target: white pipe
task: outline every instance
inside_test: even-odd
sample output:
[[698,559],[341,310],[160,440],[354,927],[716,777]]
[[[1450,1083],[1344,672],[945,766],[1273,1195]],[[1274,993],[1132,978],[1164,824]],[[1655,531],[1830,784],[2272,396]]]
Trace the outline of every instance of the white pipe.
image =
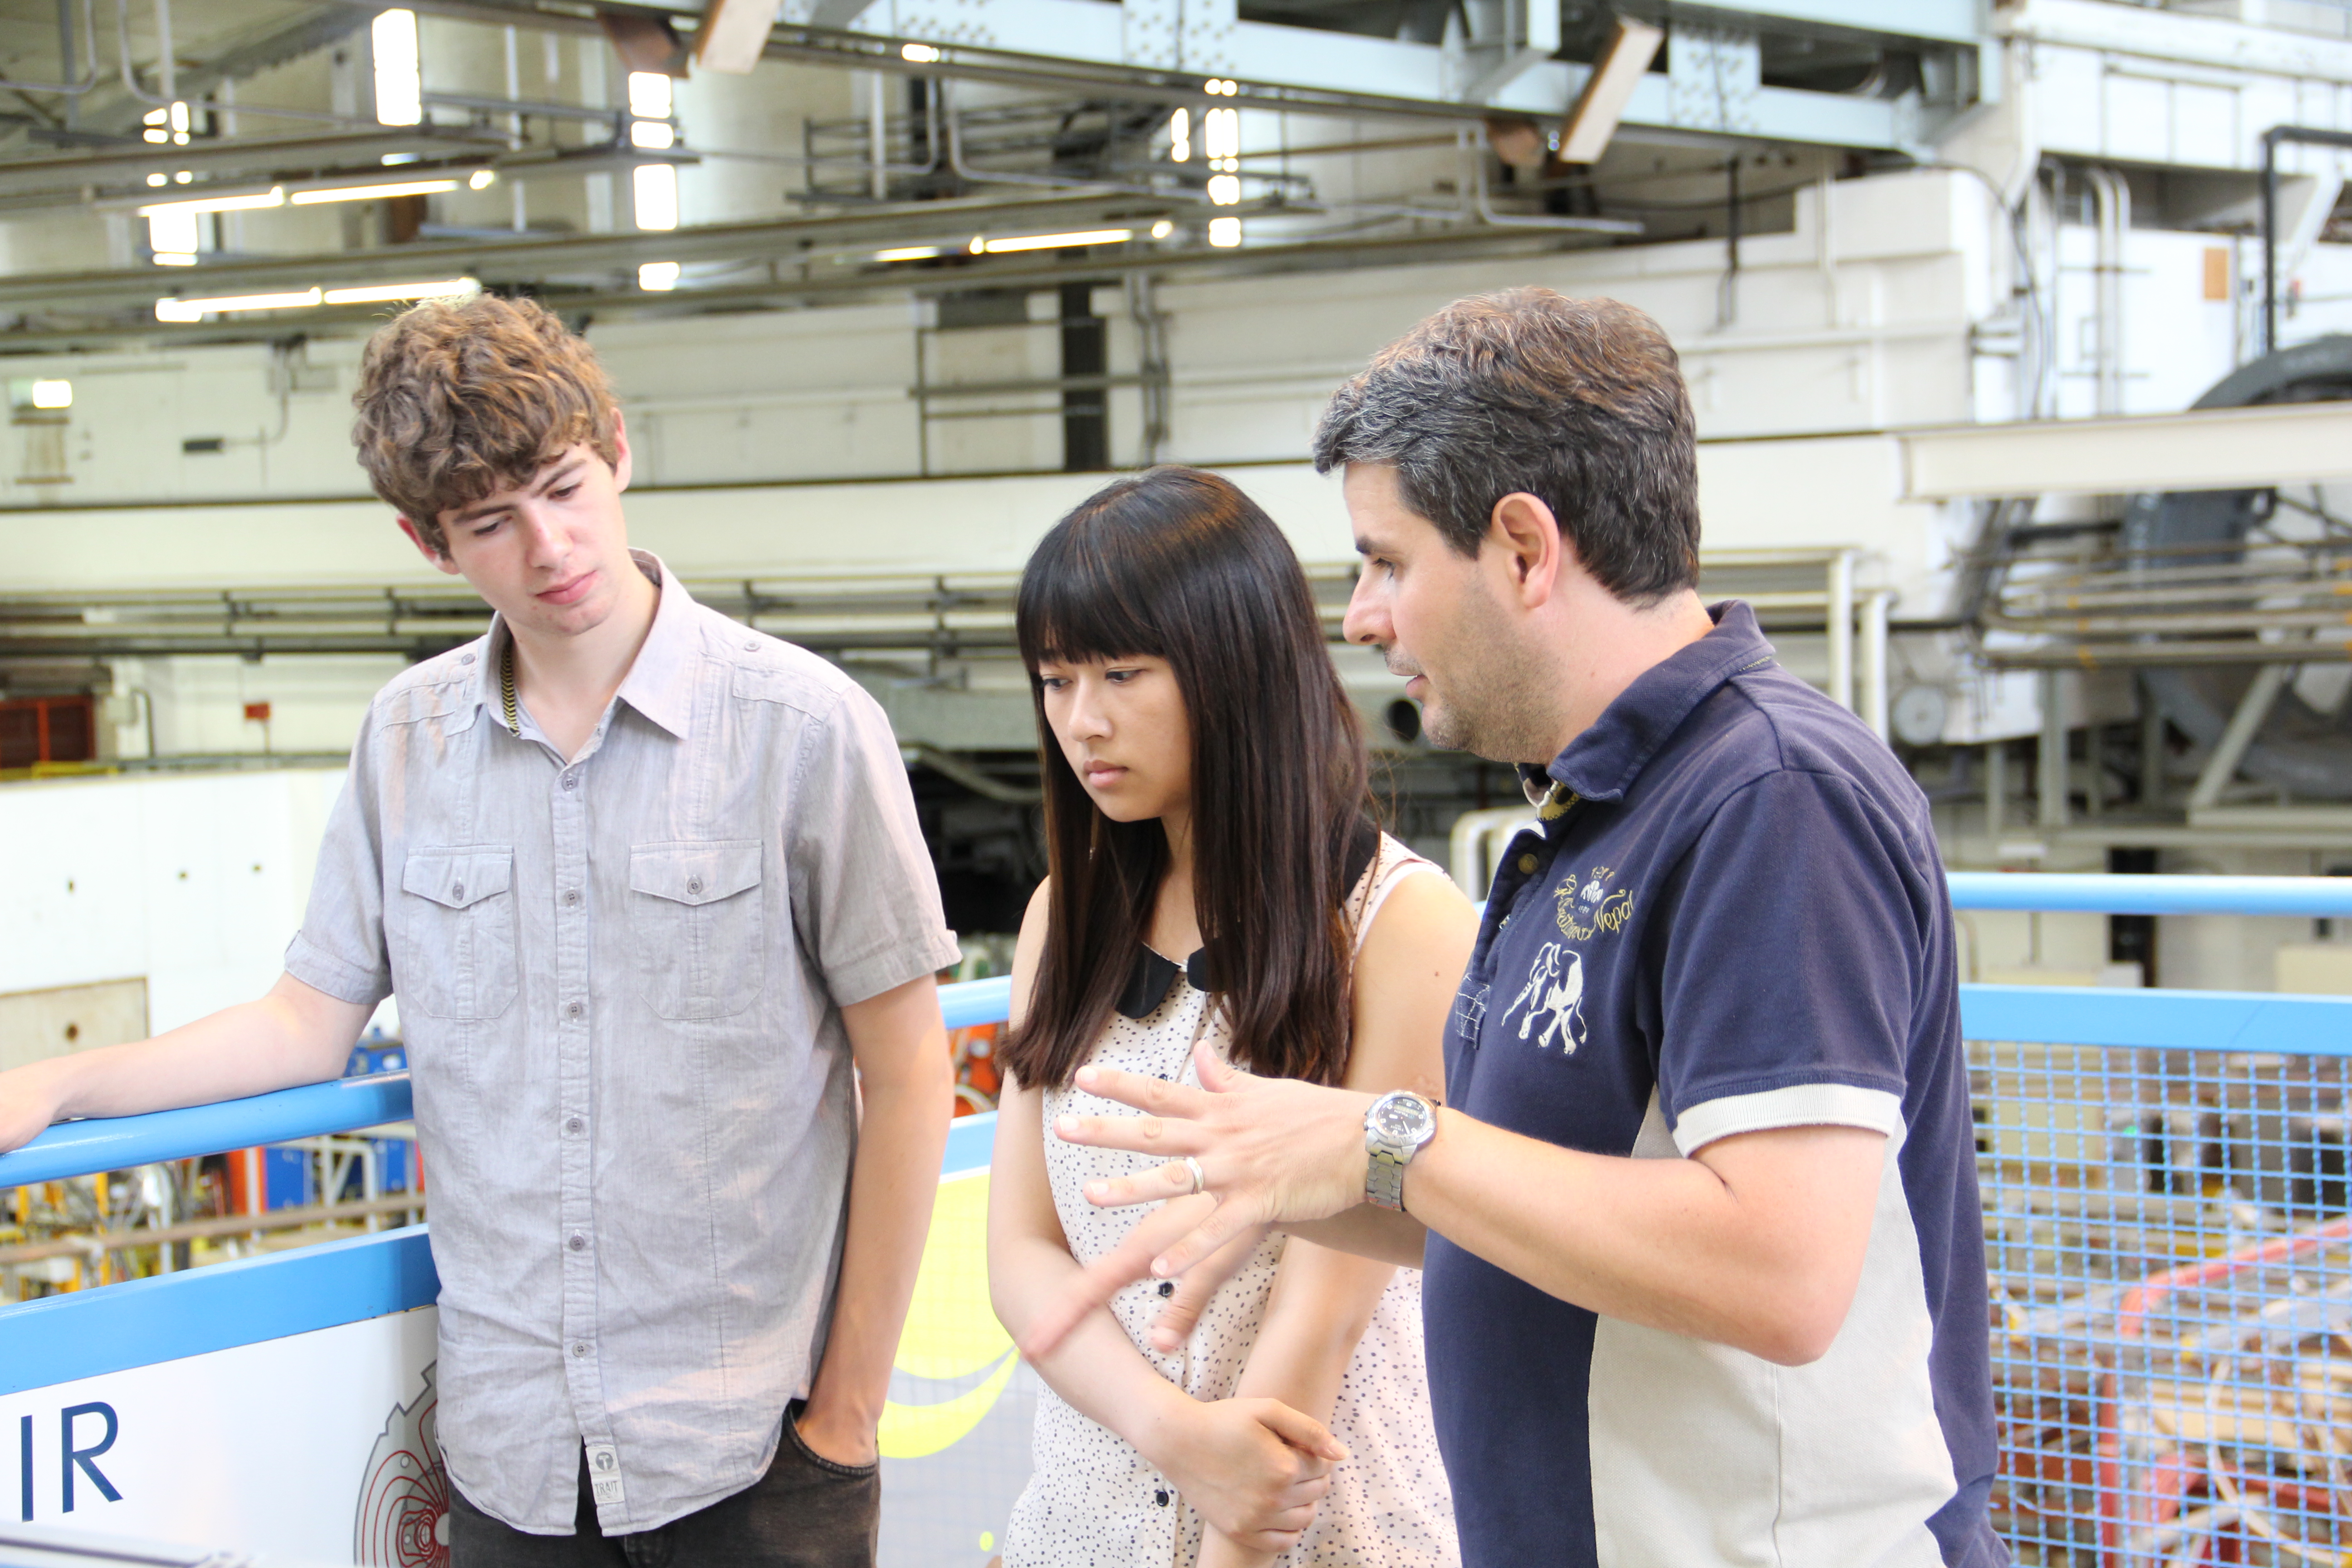
[[1468,811],[1456,817],[1449,836],[1449,869],[1457,885],[1474,900],[1483,900],[1492,880],[1492,868],[1489,847],[1499,833],[1507,837],[1523,826],[1536,826],[1532,806],[1513,806]]
[[163,99],[168,103],[177,100],[175,51],[170,0],[153,0],[158,42],[158,79]]
[[1884,742],[1891,739],[1888,689],[1889,611],[1894,595],[1893,590],[1874,589],[1863,598],[1863,632],[1860,657],[1861,691],[1861,715],[1873,732]]
[[2061,707],[2060,672],[2053,668],[2040,671],[2038,684],[2041,710],[2041,725],[2035,780],[2038,825],[2047,830],[2066,826],[2070,777],[2066,727]]
[[2099,359],[2096,368],[2097,412],[2107,415],[2123,413],[2125,401],[2124,314],[2125,245],[2130,224],[2130,194],[2126,180],[2115,170],[2095,167],[2085,172],[2094,197],[2096,229],[2095,305],[2098,326]]
[[1853,657],[1854,605],[1853,551],[1839,551],[1829,563],[1827,629],[1829,650],[1829,696],[1850,712],[1855,709]]

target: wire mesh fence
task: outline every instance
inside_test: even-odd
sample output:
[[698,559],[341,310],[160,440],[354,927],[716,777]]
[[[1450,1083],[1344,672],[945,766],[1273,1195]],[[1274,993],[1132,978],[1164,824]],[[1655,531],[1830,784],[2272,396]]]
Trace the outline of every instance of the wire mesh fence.
[[2082,1568],[2176,1568],[2352,1563],[2352,1202],[2347,1202],[2347,1095],[2352,1067],[2343,1057],[1976,1042],[1969,1046],[1993,1306],[1992,1349],[2001,1450],[1994,1517],[2021,1563]]

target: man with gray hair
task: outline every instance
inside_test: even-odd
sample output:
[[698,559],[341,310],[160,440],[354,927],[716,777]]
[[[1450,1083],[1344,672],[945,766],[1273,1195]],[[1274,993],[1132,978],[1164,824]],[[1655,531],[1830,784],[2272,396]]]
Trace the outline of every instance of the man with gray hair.
[[1778,665],[1748,605],[1700,603],[1694,423],[1675,353],[1654,321],[1630,307],[1528,289],[1460,301],[1416,327],[1335,395],[1315,439],[1318,468],[1339,468],[1363,565],[1345,627],[1405,677],[1433,742],[1517,763],[1540,822],[1509,845],[1449,1027],[1445,1103],[1252,1077],[1199,1051],[1200,1089],[1088,1068],[1078,1084],[1148,1114],[1060,1120],[1066,1140],[1164,1154],[1171,1164],[1088,1189],[1099,1205],[1178,1198],[1085,1282],[1097,1295],[1146,1267],[1173,1274],[1257,1224],[1426,1269],[1427,1354],[1434,1409],[1468,1564],[1998,1564],[2007,1556],[1986,1515],[1995,1456],[1982,1244],[1948,900],[1925,795],[1864,726]]

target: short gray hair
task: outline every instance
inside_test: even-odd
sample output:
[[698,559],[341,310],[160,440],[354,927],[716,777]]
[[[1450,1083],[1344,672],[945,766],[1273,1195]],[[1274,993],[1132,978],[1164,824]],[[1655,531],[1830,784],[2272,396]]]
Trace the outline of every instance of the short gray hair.
[[1574,300],[1532,286],[1465,299],[1440,310],[1387,348],[1336,393],[1319,422],[1312,450],[1318,473],[1358,462],[1392,466],[1404,500],[1465,556],[1476,555],[1496,503],[1509,493],[1530,493],[1549,504],[1585,570],[1620,600],[1645,605],[1696,583],[1699,531],[1693,415],[1675,350],[1655,321],[1633,307],[1607,299]]

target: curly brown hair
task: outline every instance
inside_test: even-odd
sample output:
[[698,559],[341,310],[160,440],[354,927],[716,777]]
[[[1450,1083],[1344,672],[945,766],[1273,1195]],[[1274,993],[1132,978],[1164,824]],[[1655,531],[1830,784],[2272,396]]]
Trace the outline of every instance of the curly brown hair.
[[510,486],[524,484],[555,456],[583,441],[610,467],[618,464],[616,399],[589,345],[535,301],[482,296],[420,302],[378,330],[367,346],[353,402],[358,413],[352,437],[375,493],[398,510],[434,550],[447,553],[440,515]]

